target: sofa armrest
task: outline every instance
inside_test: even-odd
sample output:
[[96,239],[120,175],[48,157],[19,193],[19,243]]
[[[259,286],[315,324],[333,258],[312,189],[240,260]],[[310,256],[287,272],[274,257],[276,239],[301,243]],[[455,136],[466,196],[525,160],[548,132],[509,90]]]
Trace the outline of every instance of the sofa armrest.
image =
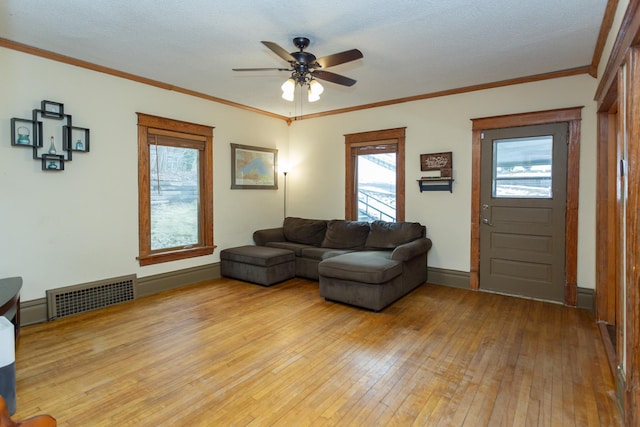
[[420,238],[416,240],[397,246],[393,251],[391,255],[391,259],[399,261],[406,261],[411,259],[418,255],[425,254],[431,249],[432,243],[429,238]]
[[279,228],[266,229],[258,230],[253,233],[253,239],[257,246],[263,246],[270,242],[282,242],[286,241],[284,234],[283,227],[277,227]]

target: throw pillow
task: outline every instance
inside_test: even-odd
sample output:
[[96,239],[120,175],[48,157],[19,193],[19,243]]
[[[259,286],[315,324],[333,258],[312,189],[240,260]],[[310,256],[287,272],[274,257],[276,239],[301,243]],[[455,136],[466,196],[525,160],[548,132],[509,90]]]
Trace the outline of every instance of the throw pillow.
[[316,246],[320,246],[324,238],[327,222],[323,220],[308,219],[293,217],[287,217],[284,221],[283,230],[286,240],[292,242]]
[[371,231],[365,244],[365,248],[376,249],[392,249],[402,244],[410,242],[424,236],[425,234],[425,228],[420,223],[414,222],[404,222],[396,223],[381,221],[375,221],[371,223]]
[[369,233],[370,229],[368,222],[363,222],[344,220],[330,220],[327,225],[327,230],[321,246],[326,248],[345,249],[363,249]]

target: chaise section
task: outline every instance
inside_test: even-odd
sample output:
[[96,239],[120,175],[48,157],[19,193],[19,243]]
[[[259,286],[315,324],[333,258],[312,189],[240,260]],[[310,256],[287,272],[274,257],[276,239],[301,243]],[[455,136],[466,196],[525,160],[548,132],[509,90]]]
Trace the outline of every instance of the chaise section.
[[249,245],[222,250],[220,254],[221,262],[221,275],[266,286],[270,286],[274,284],[291,278],[295,276],[295,256],[293,251],[283,249],[260,246],[251,246]]
[[377,311],[381,310],[411,290],[406,288],[402,276],[403,269],[402,262],[391,259],[389,251],[364,251],[345,254],[323,260],[318,266],[320,295],[328,300],[340,302]]

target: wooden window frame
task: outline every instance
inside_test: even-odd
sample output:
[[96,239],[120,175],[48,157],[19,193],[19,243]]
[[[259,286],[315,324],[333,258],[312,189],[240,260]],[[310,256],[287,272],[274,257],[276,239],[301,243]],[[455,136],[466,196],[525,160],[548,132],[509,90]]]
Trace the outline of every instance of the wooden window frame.
[[[139,205],[139,254],[137,258],[142,266],[213,254],[215,248],[213,241],[213,131],[212,127],[139,113],[138,118],[138,183]],[[150,169],[149,170],[150,148],[148,140],[149,133],[168,136],[190,140],[201,147],[200,163],[199,238],[199,244],[181,248],[173,248],[165,250],[151,250]]]
[[393,144],[397,144],[396,187],[396,222],[401,222],[405,220],[405,135],[406,127],[398,128],[349,134],[345,134],[345,160],[346,164],[345,171],[345,219],[350,220],[357,220],[358,216],[354,203],[356,196],[355,192],[356,186],[356,182],[354,174],[356,166],[355,163],[355,158],[352,154],[354,148],[370,145],[375,145],[382,142],[387,145]]

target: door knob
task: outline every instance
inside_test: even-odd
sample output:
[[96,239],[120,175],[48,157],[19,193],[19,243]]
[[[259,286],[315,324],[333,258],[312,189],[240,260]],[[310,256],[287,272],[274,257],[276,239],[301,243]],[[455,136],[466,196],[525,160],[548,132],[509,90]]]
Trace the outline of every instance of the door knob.
[[493,225],[488,218],[482,218],[482,223],[487,225],[491,226]]

